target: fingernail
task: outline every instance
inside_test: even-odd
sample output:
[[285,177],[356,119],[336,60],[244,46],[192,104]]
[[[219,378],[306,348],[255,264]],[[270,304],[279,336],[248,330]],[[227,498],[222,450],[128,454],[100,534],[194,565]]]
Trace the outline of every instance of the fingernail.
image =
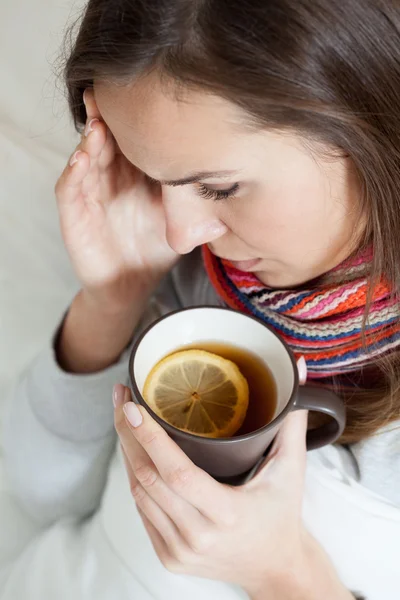
[[113,389],[113,400],[114,408],[118,408],[119,407],[124,403],[125,389],[123,385],[121,384],[116,384]]
[[78,157],[81,152],[82,151],[78,150],[72,156],[70,160],[69,164],[71,167],[78,161]]
[[85,136],[87,137],[93,130],[93,125],[98,122],[99,122],[99,119],[95,118],[93,118],[86,126],[84,133]]
[[298,371],[299,377],[299,381],[301,385],[305,384],[307,379],[307,365],[304,356],[302,356],[298,359],[297,364]]
[[143,419],[141,414],[136,404],[132,402],[129,402],[125,404],[123,408],[125,415],[129,422],[133,427],[137,427],[142,423]]

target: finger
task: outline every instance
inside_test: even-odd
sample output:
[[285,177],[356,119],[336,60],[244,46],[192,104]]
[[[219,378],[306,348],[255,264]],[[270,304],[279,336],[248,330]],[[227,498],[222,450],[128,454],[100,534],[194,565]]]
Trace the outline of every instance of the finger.
[[92,160],[98,159],[100,156],[103,150],[107,140],[107,128],[104,122],[100,121],[97,119],[93,119],[87,122],[84,134],[83,134],[80,148],[88,154]]
[[[129,388],[121,384],[115,384],[113,391],[113,402],[115,410],[114,411],[114,425],[117,432],[120,438],[125,436],[129,439],[128,435],[130,432],[128,425],[126,422],[125,414],[123,409],[125,404],[131,401],[131,396]],[[129,455],[127,453],[128,459],[130,459]]]
[[133,439],[128,428],[123,410],[123,406],[125,403],[130,401],[129,389],[122,384],[116,384],[113,389],[114,417],[114,425],[119,437],[123,457],[125,466],[130,484],[132,495],[136,495],[136,489],[140,484],[134,472],[132,465],[132,455],[135,455],[138,451],[140,454],[139,459],[145,460],[149,459],[138,443],[136,448],[134,448],[129,443],[129,437]]
[[87,122],[82,138],[80,148],[89,154],[92,166],[97,165],[101,170],[105,170],[110,164],[114,158],[116,151],[114,138],[104,121],[94,118]]
[[106,125],[96,119],[92,119],[86,126],[85,133],[82,137],[81,148],[88,154],[90,161],[90,168],[85,178],[82,183],[82,191],[87,197],[98,186],[100,175],[99,160],[104,150],[107,137],[107,132]]
[[131,491],[139,485],[139,483],[135,475],[131,466],[128,458],[125,451],[124,447],[120,444],[122,454],[126,471],[128,476],[128,479]]
[[[97,123],[93,126],[93,130],[87,138],[83,138],[82,142],[76,148],[64,170],[57,182],[55,189],[58,201],[69,203],[77,199],[77,188],[85,194],[92,188],[93,184],[94,163],[100,155],[104,146],[106,139],[106,128],[104,124]],[[95,174],[97,181],[98,175],[97,170]]]
[[215,522],[220,522],[230,518],[231,512],[231,504],[233,500],[230,488],[220,484],[205,472],[197,467],[157,423],[151,417],[144,408],[130,402],[124,405],[125,414],[131,430],[134,436],[151,459],[162,478],[169,488],[179,496],[195,507],[205,516]]
[[114,160],[117,154],[118,154],[118,150],[116,142],[110,130],[106,124],[106,141],[104,145],[103,149],[99,157],[99,168],[102,170],[106,170],[111,164]]
[[138,506],[138,511],[141,518],[144,526],[150,539],[154,549],[159,559],[163,565],[167,568],[171,566],[172,559],[170,554],[166,543],[162,537],[154,526],[140,508]]
[[308,411],[304,410],[299,410],[297,411],[293,411],[285,418],[277,435],[275,443],[280,454],[283,454],[289,457],[306,456],[306,438],[308,418]]
[[[100,151],[98,155],[98,165],[100,169],[107,169],[114,159],[116,152],[116,146],[114,138],[111,132],[104,121],[96,102],[93,88],[87,88],[84,93],[83,97],[87,114],[87,124],[85,128],[85,135],[88,137],[91,122],[91,128],[101,131],[103,137],[100,139],[103,143]],[[93,119],[97,119],[100,123],[93,123]]]
[[307,411],[296,411],[288,415],[275,439],[270,451],[252,479],[242,487],[243,491],[258,489],[272,484],[276,488],[280,488],[283,492],[296,506],[302,502],[302,493],[304,486],[306,463],[306,445]]
[[130,440],[120,441],[129,467],[128,471],[131,484],[131,492],[136,502],[152,520],[156,526],[155,519],[151,516],[158,514],[154,506],[154,502],[175,526],[190,547],[196,543],[197,532],[204,532],[210,522],[194,507],[185,500],[173,492],[162,479],[149,457],[144,458],[142,454],[143,450],[128,429]]
[[[125,386],[121,384],[116,384],[113,389],[113,401],[115,410],[121,409],[125,401],[129,401],[129,396],[125,394]],[[120,446],[125,467],[127,473],[130,486],[131,490],[140,484],[139,483],[134,473],[124,447],[121,442]]]
[[285,485],[289,482],[297,488],[303,486],[306,466],[306,440],[308,411],[299,410],[290,413],[285,419],[274,441],[273,445],[264,465],[260,471],[262,478],[263,474],[267,475],[267,470],[270,470],[270,475],[276,478],[278,472]]
[[297,363],[297,367],[299,376],[299,381],[300,385],[304,385],[306,383],[307,379],[307,365],[304,356],[302,356],[298,359]]
[[139,485],[136,489],[135,501],[137,506],[147,518],[148,520],[163,539],[167,547],[171,550],[179,547],[183,547],[185,543],[174,523],[162,509]]
[[73,154],[64,170],[56,183],[55,190],[56,195],[59,206],[67,205],[71,204],[80,199],[80,194],[82,186],[82,183],[88,172],[90,167],[90,160],[87,154],[78,149]]
[[[129,477],[132,482],[131,491],[136,501],[146,512],[148,504],[153,513],[152,503],[155,502],[176,527],[189,545],[193,544],[197,531],[204,531],[208,523],[198,510],[171,490],[161,477],[151,459],[133,435],[126,421],[116,418],[116,426],[125,457],[129,464],[128,472],[133,474]],[[130,398],[129,388],[125,388],[125,398]]]
[[83,94],[83,99],[86,109],[87,117],[88,121],[94,118],[101,119],[101,114],[99,110],[96,102],[93,88],[86,88]]

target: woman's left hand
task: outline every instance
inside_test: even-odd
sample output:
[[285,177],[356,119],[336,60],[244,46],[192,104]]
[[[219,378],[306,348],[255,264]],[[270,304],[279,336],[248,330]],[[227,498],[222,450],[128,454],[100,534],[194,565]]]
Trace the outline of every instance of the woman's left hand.
[[[306,461],[306,438],[307,414],[303,411],[290,414],[285,420],[264,465],[250,482],[240,487],[233,487],[219,483],[193,463],[146,411],[132,402],[129,389],[119,384],[115,387],[114,398],[116,402],[115,423],[123,451],[132,494],[159,559],[172,572],[220,580],[237,584],[246,590],[252,598],[264,598],[267,589],[269,599],[303,598],[299,590],[304,590],[304,599],[314,598],[314,593],[307,589],[312,572],[309,548],[316,543],[303,527],[301,515]],[[331,598],[352,598],[346,594]]]

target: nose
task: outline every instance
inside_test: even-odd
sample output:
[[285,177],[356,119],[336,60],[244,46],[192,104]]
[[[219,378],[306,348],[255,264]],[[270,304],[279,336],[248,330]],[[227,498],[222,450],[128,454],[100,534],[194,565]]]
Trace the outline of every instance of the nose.
[[203,244],[209,243],[224,235],[227,231],[227,226],[217,217],[215,209],[211,202],[196,196],[192,190],[179,189],[176,188],[163,192],[163,200],[166,217],[166,233],[167,241],[171,248],[179,254],[186,254],[191,252],[195,248]]

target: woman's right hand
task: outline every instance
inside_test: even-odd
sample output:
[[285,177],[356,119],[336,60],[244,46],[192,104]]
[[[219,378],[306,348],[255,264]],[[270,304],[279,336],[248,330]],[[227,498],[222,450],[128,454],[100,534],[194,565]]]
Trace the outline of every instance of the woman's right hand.
[[80,143],[57,183],[56,190],[62,234],[75,270],[84,290],[96,303],[110,310],[126,309],[134,303],[138,290],[151,292],[161,278],[173,265],[179,256],[167,245],[165,219],[160,190],[148,183],[142,174],[122,155],[110,131],[102,120],[92,90],[86,90],[84,98],[87,112],[87,125]]

